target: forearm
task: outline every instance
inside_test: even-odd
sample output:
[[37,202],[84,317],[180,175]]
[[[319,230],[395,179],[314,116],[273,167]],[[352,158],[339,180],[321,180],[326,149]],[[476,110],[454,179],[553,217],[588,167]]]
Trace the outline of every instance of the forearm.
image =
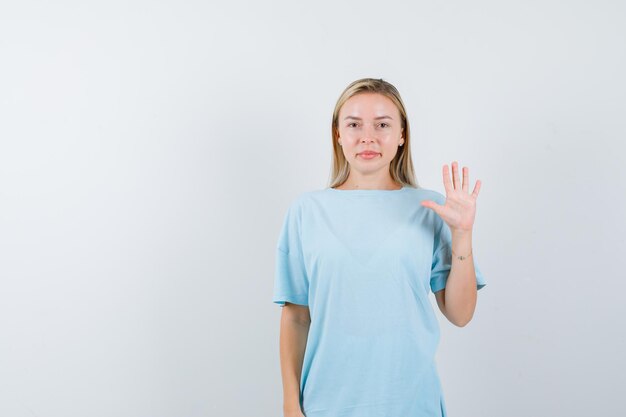
[[283,385],[283,408],[285,412],[300,410],[300,383],[303,361],[307,338],[308,338],[309,325],[292,320],[288,318],[283,314],[281,318],[280,337],[280,356],[281,370]]
[[458,326],[463,326],[467,324],[473,316],[475,309],[477,297],[477,290],[475,270],[473,259],[473,254],[462,260],[457,258],[457,256],[467,256],[472,250],[472,230],[468,231],[452,231],[452,248],[453,252],[452,257],[451,268],[446,285],[445,292],[445,302],[444,304],[447,318],[453,323]]

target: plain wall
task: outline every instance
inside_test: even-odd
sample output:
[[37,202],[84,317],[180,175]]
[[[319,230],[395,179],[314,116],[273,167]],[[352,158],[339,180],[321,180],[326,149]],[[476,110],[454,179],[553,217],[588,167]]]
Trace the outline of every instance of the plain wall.
[[516,417],[617,415],[626,381],[624,324],[626,205],[624,159],[626,116],[626,6],[618,1],[289,2],[122,1],[2,2],[0,14],[0,415],[10,417],[50,417],[281,416],[282,400],[278,346],[280,308],[271,302],[277,234],[288,204],[302,192],[327,187],[331,157],[330,118],[336,98],[351,81],[364,77],[381,77],[399,88],[408,110],[417,179],[421,186],[444,192],[440,167],[455,160],[470,167],[470,180],[482,179],[472,247],[489,285],[480,291],[476,313],[470,325],[457,329],[437,311],[442,330],[438,366],[450,417]]

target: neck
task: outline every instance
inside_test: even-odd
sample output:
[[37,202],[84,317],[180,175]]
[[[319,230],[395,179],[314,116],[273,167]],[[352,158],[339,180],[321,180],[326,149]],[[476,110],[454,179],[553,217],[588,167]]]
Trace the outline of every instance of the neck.
[[401,189],[403,185],[401,183],[392,181],[379,182],[357,181],[352,181],[349,179],[342,184],[334,188],[337,189],[352,190],[395,190]]

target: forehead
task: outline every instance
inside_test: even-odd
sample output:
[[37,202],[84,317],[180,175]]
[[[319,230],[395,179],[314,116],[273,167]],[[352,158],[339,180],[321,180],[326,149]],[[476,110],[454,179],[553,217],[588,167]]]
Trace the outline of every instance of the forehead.
[[340,109],[340,118],[348,116],[356,116],[361,117],[374,116],[372,117],[386,115],[394,118],[399,115],[399,110],[391,99],[384,95],[379,93],[373,93],[368,92],[364,93],[358,93],[347,100]]

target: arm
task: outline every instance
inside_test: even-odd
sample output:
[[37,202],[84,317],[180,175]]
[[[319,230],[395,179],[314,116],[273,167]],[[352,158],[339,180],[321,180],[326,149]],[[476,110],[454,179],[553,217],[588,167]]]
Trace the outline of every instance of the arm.
[[[458,161],[452,161],[452,181],[447,164],[443,166],[443,180],[446,192],[446,198],[443,206],[431,200],[424,200],[421,204],[435,211],[448,226],[451,233],[451,244],[453,255],[445,289],[437,292],[436,297],[439,307],[448,320],[459,327],[463,327],[471,320],[476,306],[477,292],[475,269],[473,258],[470,254],[472,246],[472,231],[476,209],[476,202],[481,186],[481,180],[477,181],[472,193],[468,195],[469,187],[469,167],[463,167],[463,183],[459,182]],[[469,256],[462,260],[456,256]]]
[[475,310],[477,299],[477,293],[476,278],[473,257],[472,255],[463,260],[457,259],[457,255],[465,256],[470,253],[472,246],[472,236],[471,231],[452,231],[452,249],[455,255],[452,256],[451,269],[447,281],[446,288],[435,293],[437,303],[441,311],[449,321],[459,327],[465,326],[472,318]]
[[282,308],[280,330],[280,358],[283,387],[283,409],[285,416],[292,415],[296,416],[303,415],[300,406],[300,383],[303,360],[310,323],[309,307],[286,302]]

